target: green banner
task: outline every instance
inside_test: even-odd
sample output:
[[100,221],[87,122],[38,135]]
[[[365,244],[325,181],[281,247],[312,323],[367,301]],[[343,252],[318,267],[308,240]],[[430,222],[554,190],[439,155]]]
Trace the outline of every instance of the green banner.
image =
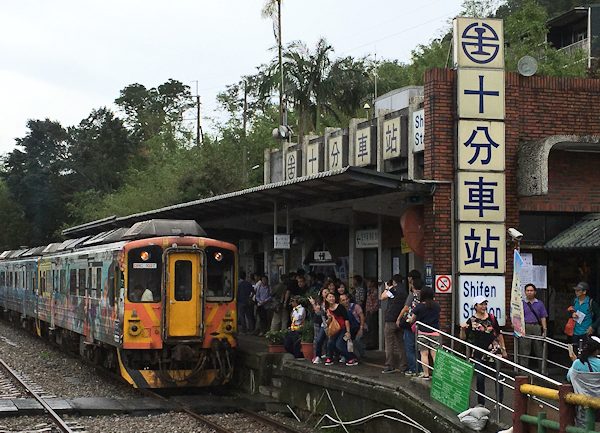
[[434,365],[431,390],[431,397],[459,413],[469,409],[469,400],[472,380],[474,372],[474,366],[470,363],[450,353],[444,351],[440,349],[437,352]]

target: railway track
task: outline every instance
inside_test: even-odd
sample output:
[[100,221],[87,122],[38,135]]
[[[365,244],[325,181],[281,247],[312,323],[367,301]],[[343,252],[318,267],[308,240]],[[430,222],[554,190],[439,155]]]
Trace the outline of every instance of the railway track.
[[[240,408],[233,408],[235,414],[240,417],[240,426],[245,424],[243,420],[258,422],[264,426],[273,428],[273,433],[279,433],[283,432],[290,433],[303,433],[292,427],[282,423],[274,419],[251,410]],[[206,426],[212,429],[217,433],[237,433],[240,431],[234,431],[220,425],[213,420],[214,416],[210,417],[206,415],[200,414],[183,405],[179,405],[178,409],[194,418]],[[146,395],[165,401],[169,400],[165,397],[150,390],[140,390]]]
[[[44,399],[51,397],[40,393],[43,392],[36,386],[30,384],[7,364],[0,358],[0,369],[5,373],[4,376],[3,383],[11,393],[18,395],[19,392],[17,387],[21,389],[24,394],[33,398],[42,406],[46,414],[51,418],[52,422],[61,433],[68,433],[83,432],[83,427],[69,423],[62,419],[59,414],[54,411]],[[7,379],[10,379],[10,384]],[[52,430],[44,430],[48,431]]]

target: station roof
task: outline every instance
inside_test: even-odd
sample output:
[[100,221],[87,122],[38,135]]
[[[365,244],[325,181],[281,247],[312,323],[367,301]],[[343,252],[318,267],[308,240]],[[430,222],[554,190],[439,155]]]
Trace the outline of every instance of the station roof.
[[348,201],[394,192],[401,192],[408,196],[418,196],[429,195],[432,190],[431,182],[404,179],[400,176],[357,167],[346,167],[339,170],[324,172],[291,180],[273,183],[212,197],[197,200],[121,217],[113,216],[67,229],[63,231],[64,236],[75,237],[88,236],[121,227],[129,227],[137,222],[153,219],[177,219],[196,220],[203,228],[215,221],[242,215],[273,213],[274,203],[285,204],[289,209],[333,202]]
[[554,251],[569,250],[592,249],[600,248],[600,213],[593,213],[585,216],[579,221],[572,226],[562,232],[545,244],[544,249]]

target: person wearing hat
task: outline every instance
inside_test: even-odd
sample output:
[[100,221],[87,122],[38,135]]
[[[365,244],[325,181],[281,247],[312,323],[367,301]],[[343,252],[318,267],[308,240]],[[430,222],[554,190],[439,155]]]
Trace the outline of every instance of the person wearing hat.
[[[501,333],[499,325],[493,314],[487,311],[488,299],[483,296],[476,296],[473,301],[474,313],[465,323],[461,324],[460,338],[486,351],[506,357],[507,355],[504,339]],[[490,375],[490,370],[495,371],[495,363],[493,358],[486,354],[480,351],[475,351],[471,356],[475,360],[477,399],[479,405],[485,405],[485,374]],[[499,401],[501,402],[503,398],[503,385],[495,384],[499,387],[498,391]]]
[[575,295],[571,305],[568,309],[570,316],[575,320],[575,326],[571,340],[572,344],[576,347],[579,354],[588,336],[592,335],[595,329],[597,329],[600,321],[600,312],[597,305],[593,301],[587,294],[589,290],[589,283],[581,281],[573,288]]

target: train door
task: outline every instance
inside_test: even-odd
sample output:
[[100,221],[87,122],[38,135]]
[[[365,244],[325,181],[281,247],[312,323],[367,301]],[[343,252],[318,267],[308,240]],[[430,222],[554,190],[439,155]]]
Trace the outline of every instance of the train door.
[[168,269],[166,317],[167,321],[167,337],[201,337],[202,309],[202,302],[200,286],[201,264],[201,257],[200,252],[186,252],[177,251],[168,253]]

